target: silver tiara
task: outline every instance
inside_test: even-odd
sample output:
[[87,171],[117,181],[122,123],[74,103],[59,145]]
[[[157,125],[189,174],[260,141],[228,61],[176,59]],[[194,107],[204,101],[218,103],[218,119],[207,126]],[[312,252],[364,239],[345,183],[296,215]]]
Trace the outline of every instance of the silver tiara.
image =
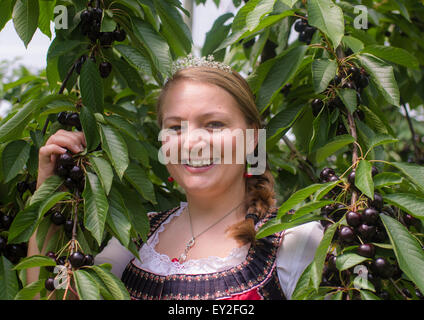
[[210,67],[219,69],[227,72],[232,73],[231,67],[223,63],[218,61],[214,61],[214,55],[209,55],[206,57],[200,57],[202,58],[194,57],[190,52],[186,57],[178,59],[177,61],[173,62],[171,70],[173,75],[180,70],[191,67]]

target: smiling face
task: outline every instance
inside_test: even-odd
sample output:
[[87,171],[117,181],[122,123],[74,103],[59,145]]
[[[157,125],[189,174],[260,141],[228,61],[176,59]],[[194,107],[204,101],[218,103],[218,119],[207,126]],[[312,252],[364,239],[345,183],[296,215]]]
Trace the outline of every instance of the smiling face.
[[[175,134],[170,135],[162,144],[167,144],[169,150],[178,149],[178,164],[167,164],[167,169],[172,176],[187,193],[202,195],[215,195],[223,192],[235,183],[244,183],[243,175],[245,170],[245,130],[250,127],[246,122],[245,117],[233,96],[228,92],[219,86],[204,82],[197,82],[185,79],[174,82],[168,89],[162,101],[161,109],[162,123],[162,129],[170,129],[175,130]],[[206,166],[200,167],[195,167],[195,160],[203,160]],[[192,160],[188,164],[184,164],[184,160]],[[207,165],[208,161],[213,161],[212,165]]]

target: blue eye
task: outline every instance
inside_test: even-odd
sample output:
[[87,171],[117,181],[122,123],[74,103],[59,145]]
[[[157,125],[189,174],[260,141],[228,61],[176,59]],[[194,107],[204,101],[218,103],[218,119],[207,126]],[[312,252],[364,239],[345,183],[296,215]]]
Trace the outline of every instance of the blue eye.
[[212,127],[220,127],[224,126],[224,124],[218,121],[211,121],[213,122],[209,122],[208,125],[211,125],[212,123]]

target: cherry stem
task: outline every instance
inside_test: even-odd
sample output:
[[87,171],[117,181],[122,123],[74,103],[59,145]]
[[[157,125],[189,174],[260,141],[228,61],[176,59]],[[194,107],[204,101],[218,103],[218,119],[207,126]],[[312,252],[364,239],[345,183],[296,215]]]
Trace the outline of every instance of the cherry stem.
[[[354,119],[352,113],[348,110],[347,115],[350,133],[352,137],[353,137],[355,142],[357,141],[357,133],[355,124]],[[352,164],[356,164],[358,160],[358,144],[354,142],[353,146],[352,155]],[[358,195],[357,191],[353,190],[351,200],[351,204],[353,211],[356,211],[356,203],[358,199]]]
[[[76,241],[77,233],[78,215],[78,203],[76,203],[74,207],[74,222],[72,231],[71,248],[71,255],[76,249],[76,245],[77,239]],[[76,190],[76,197],[79,198],[79,192],[80,191]]]
[[408,298],[397,285],[395,281],[391,278],[390,279],[390,280],[393,285],[400,294],[407,300],[409,300]]

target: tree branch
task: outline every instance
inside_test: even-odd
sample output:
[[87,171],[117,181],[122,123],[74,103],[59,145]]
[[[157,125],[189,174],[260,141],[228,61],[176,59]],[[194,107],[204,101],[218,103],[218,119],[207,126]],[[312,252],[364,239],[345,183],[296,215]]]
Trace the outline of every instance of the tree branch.
[[[355,122],[352,114],[349,110],[347,113],[347,118],[349,127],[349,131],[352,137],[357,141],[357,134]],[[356,143],[355,143],[353,145],[352,156],[352,164],[356,163],[358,159],[358,147]],[[352,208],[354,212],[356,208],[356,203],[358,199],[358,194],[356,190],[354,189],[352,193],[351,202]]]
[[311,169],[309,164],[307,160],[305,160],[298,150],[296,148],[292,142],[285,136],[281,137],[290,150],[296,157],[298,159],[300,168],[305,171],[305,172],[314,183],[319,182],[314,173]]
[[405,103],[402,103],[402,106],[405,112],[405,114],[408,124],[412,137],[412,142],[414,147],[415,161],[417,162],[420,157],[420,150],[416,140],[416,135],[411,118],[410,117],[408,110]]

